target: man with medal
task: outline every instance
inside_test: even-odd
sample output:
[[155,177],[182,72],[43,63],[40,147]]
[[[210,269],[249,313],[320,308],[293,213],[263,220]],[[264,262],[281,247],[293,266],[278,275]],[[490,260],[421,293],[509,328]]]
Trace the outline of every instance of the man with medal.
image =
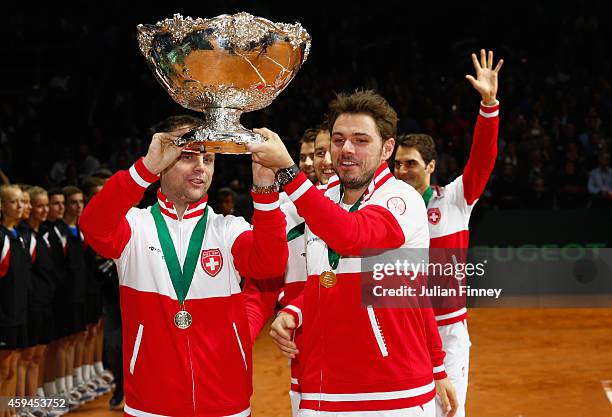
[[[337,177],[332,177],[324,190],[318,190],[296,166],[278,135],[266,129],[256,130],[269,139],[263,144],[247,145],[255,161],[276,171],[277,180],[305,220],[307,280],[303,292],[284,308],[272,325],[271,336],[290,359],[299,354],[301,368],[299,417],[315,416],[323,412],[339,417],[356,417],[435,416],[435,392],[448,398],[452,406],[449,416],[454,414],[455,394],[447,379],[443,364],[444,354],[431,308],[378,308],[361,305],[361,287],[362,257],[367,249],[391,250],[401,248],[428,249],[429,241],[426,215],[421,196],[411,187],[393,177],[386,162],[393,152],[396,133],[397,115],[384,98],[371,91],[358,91],[352,94],[341,94],[330,104],[329,123],[331,130],[330,155]],[[291,339],[293,330],[302,326],[303,337],[299,353]]]
[[[178,147],[173,143],[189,129],[154,134],[146,156],[140,159],[128,170],[119,172],[112,176],[84,210],[80,223],[87,242],[102,256],[115,260],[119,274],[123,332],[126,415],[140,417],[181,416],[250,417],[249,399],[252,393],[252,375],[250,327],[240,289],[240,276],[267,278],[282,275],[286,267],[287,251],[284,216],[279,209],[277,188],[273,171],[253,162],[253,188],[254,214],[252,227],[243,218],[217,215],[207,203],[207,195],[214,169],[214,155],[188,146]],[[147,187],[159,179],[161,186],[157,193],[157,203],[146,209],[134,209]]]

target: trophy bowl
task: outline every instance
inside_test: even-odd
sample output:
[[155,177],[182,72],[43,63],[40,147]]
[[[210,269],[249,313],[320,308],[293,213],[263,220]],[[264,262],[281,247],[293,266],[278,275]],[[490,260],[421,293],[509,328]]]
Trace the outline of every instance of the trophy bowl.
[[138,24],[138,41],[140,49],[157,79],[174,100],[185,108],[204,113],[205,124],[195,128],[175,142],[177,146],[189,145],[208,152],[225,153],[246,153],[246,143],[259,143],[266,139],[241,126],[240,114],[268,106],[289,83],[306,60],[310,49],[311,38],[298,22],[294,24],[274,23],[266,19],[242,12],[232,15],[222,15],[211,19],[182,17],[179,13],[154,25]]

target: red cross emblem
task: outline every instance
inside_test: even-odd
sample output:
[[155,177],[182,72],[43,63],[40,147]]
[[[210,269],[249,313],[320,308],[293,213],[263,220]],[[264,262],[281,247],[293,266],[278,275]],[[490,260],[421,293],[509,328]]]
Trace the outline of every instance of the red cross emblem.
[[205,272],[212,277],[215,277],[221,270],[223,266],[223,258],[220,251],[217,247],[216,249],[212,249],[202,250],[201,255],[201,265]]
[[427,214],[428,212],[428,219],[431,224],[436,225],[438,224],[441,218],[441,213],[439,209],[440,208],[429,208]]

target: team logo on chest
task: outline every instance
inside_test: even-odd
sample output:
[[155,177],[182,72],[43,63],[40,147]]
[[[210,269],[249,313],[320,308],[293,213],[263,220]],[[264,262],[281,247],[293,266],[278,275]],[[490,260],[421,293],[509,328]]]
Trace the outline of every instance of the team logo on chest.
[[440,208],[429,208],[427,212],[429,222],[434,225],[438,224],[441,218],[441,213],[439,209]]
[[215,277],[221,270],[223,266],[223,258],[220,251],[217,247],[216,249],[210,249],[202,250],[200,259],[202,267],[206,273],[212,277]]

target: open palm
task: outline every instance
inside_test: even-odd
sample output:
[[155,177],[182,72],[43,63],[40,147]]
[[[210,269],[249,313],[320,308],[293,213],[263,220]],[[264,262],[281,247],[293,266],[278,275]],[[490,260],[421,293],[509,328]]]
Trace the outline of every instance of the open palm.
[[496,95],[498,87],[498,74],[503,64],[503,59],[500,60],[494,68],[493,51],[489,51],[487,55],[484,49],[481,49],[480,54],[480,62],[475,54],[471,55],[474,67],[476,71],[476,78],[471,75],[466,75],[466,78],[479,93],[481,94],[483,102],[488,105],[494,104],[496,100]]

